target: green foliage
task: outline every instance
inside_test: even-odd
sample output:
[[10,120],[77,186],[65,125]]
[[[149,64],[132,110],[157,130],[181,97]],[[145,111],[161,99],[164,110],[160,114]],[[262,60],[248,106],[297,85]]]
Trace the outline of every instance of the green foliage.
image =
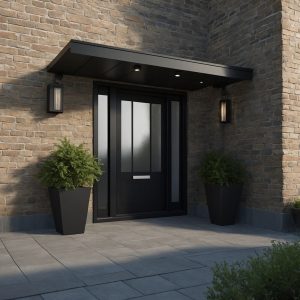
[[292,205],[293,209],[294,208],[300,209],[300,199],[297,199]]
[[102,174],[102,167],[92,155],[84,149],[82,145],[77,146],[70,143],[67,139],[62,139],[60,144],[56,145],[56,149],[42,165],[39,175],[40,181],[45,185],[53,188],[70,190],[79,187],[91,187],[96,180],[97,182]]
[[228,186],[234,184],[241,184],[245,181],[246,173],[243,165],[239,161],[235,160],[227,155],[216,152],[209,152],[205,157],[200,170],[200,175],[202,179],[203,179],[205,183],[221,185],[222,186]]
[[254,256],[243,262],[230,265],[226,263],[217,264],[213,269],[214,275],[212,287],[208,288],[208,300],[295,300],[300,299],[300,242],[290,243],[278,243],[273,243],[272,247],[265,250],[263,254]]

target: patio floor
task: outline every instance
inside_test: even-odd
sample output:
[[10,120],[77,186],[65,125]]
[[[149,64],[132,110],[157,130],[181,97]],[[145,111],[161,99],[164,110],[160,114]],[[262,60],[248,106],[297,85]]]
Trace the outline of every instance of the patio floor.
[[82,235],[62,236],[52,232],[10,233],[0,234],[0,299],[35,299],[58,300],[65,299],[76,300],[80,299],[89,300],[97,299],[108,300],[140,299],[147,300],[163,300],[206,299],[205,294],[206,287],[210,284],[212,278],[211,267],[215,262],[226,260],[230,262],[242,259],[270,245],[272,240],[295,240],[296,236],[240,225],[224,227],[214,226],[198,218],[187,216],[93,224],[87,225],[86,233]]

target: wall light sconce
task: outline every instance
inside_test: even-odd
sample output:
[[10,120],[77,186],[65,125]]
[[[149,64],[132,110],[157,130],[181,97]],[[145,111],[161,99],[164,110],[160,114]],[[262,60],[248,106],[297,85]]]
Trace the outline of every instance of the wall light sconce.
[[222,91],[222,97],[220,101],[220,105],[219,107],[220,113],[219,111],[220,119],[220,123],[230,123],[231,121],[231,101],[229,97],[229,96],[224,88]]
[[55,82],[57,83],[49,84],[47,87],[47,109],[48,113],[62,113],[63,111],[63,85],[59,83]]

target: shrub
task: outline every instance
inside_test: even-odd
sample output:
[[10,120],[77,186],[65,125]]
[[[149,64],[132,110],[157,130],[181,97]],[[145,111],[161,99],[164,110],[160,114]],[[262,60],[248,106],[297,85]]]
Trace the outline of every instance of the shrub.
[[91,187],[96,179],[97,182],[102,174],[102,167],[92,155],[84,149],[82,144],[78,146],[72,144],[66,139],[62,139],[60,144],[56,145],[56,149],[42,165],[39,175],[40,181],[45,185],[52,188],[69,190],[79,187]]
[[213,269],[214,275],[212,287],[208,288],[208,300],[281,300],[300,299],[300,242],[290,243],[281,243],[273,243],[271,248],[266,249],[261,255],[257,255],[248,259],[247,261],[230,265],[226,263],[217,264]]
[[300,209],[300,199],[299,199],[295,200],[295,201],[292,205],[293,209],[294,208]]
[[204,182],[210,184],[215,184],[223,186],[228,186],[234,184],[241,184],[245,181],[246,173],[243,165],[238,161],[232,158],[227,155],[216,152],[211,152],[205,155],[200,171],[200,175]]

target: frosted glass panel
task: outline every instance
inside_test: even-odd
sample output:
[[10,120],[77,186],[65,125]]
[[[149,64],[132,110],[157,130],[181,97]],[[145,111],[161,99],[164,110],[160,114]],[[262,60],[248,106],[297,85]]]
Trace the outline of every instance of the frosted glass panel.
[[132,102],[123,100],[121,102],[121,171],[124,172],[131,172],[132,170]]
[[179,176],[180,168],[179,162],[180,164],[180,103],[176,101],[172,101],[171,104],[171,202],[176,203],[180,201],[180,197],[179,195],[180,189],[180,180]]
[[108,206],[108,95],[98,95],[98,120],[97,118],[98,126],[98,159],[103,163],[104,172],[99,183],[100,193],[99,210],[106,210]]
[[137,102],[133,102],[133,172],[150,172],[150,104],[148,103]]
[[152,172],[161,172],[161,119],[161,105],[159,104],[152,104],[151,107],[151,166]]
[[59,111],[62,110],[62,100],[61,98],[62,92],[61,88],[56,88],[55,86],[54,91],[54,109],[55,111]]

